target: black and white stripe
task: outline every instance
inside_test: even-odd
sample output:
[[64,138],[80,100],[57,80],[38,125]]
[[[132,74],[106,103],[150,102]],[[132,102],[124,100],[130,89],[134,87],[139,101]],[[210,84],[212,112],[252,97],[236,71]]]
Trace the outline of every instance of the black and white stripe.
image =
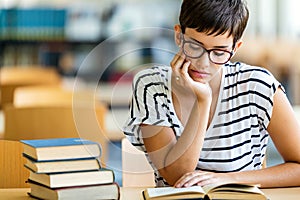
[[[253,170],[261,168],[264,159],[268,138],[268,134],[266,130],[272,116],[273,96],[277,88],[281,87],[278,81],[266,70],[262,68],[251,66],[241,63],[229,64],[223,65],[223,74],[221,87],[218,101],[214,117],[206,134],[198,164],[196,169],[215,172],[230,172],[246,170]],[[141,71],[136,75],[133,85],[133,99],[131,103],[131,107],[130,116],[123,129],[124,133],[134,146],[145,152],[146,152],[140,130],[139,126],[141,123],[162,126],[166,126],[172,128],[177,138],[180,136],[184,128],[176,115],[172,104],[171,87],[171,68],[167,66],[157,66]],[[162,186],[167,184],[156,169],[155,171],[156,185]]]

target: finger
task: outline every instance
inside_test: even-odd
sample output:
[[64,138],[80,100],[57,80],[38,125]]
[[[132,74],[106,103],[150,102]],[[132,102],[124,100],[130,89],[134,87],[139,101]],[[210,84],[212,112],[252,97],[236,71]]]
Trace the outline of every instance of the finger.
[[183,186],[184,187],[189,187],[195,185],[199,185],[197,184],[202,182],[202,177],[198,175],[194,177],[193,177],[186,182]]
[[196,177],[195,177],[188,182],[186,183],[185,187],[188,187],[194,185],[199,185],[201,186],[213,183],[214,182],[213,180],[213,176],[210,174],[207,174],[203,175],[199,175]]
[[215,183],[216,181],[216,179],[210,178],[212,179],[208,179],[201,181],[197,182],[198,187],[199,186],[203,186]]
[[184,187],[184,186],[187,182],[189,179],[181,179],[183,180],[178,180],[174,185],[174,187],[179,188]]
[[191,61],[186,61],[183,65],[181,71],[183,77],[187,79],[191,79],[191,78],[188,73],[188,68],[190,67],[191,63]]
[[178,54],[177,52],[170,63],[171,66],[174,66],[177,61],[178,60],[180,56],[180,52],[178,52]]
[[179,53],[174,57],[174,58],[171,63],[171,67],[174,68],[172,69],[178,72],[179,70],[180,69],[181,69],[185,61],[185,57]]
[[199,182],[203,181],[210,178],[210,173],[206,172],[191,172],[193,173],[188,173],[183,176],[174,184],[176,188],[177,187],[188,187],[197,184]]
[[188,180],[187,180],[183,186],[184,187],[189,187],[195,185],[200,185],[198,184],[202,185],[202,183],[206,181],[207,183],[211,178],[212,177],[211,174],[207,173],[203,174],[197,174],[192,177]]
[[198,176],[201,176],[199,177],[206,175],[204,174],[208,174],[208,172],[202,172],[196,171],[198,172],[193,172],[187,173],[184,175],[178,180],[177,181],[174,185],[176,187],[187,187],[184,185],[189,184],[187,183],[195,177]]
[[176,187],[182,187],[186,182],[187,179],[188,181],[188,177],[189,177],[191,173],[192,174],[191,172],[186,174],[185,174],[176,181],[174,185]]

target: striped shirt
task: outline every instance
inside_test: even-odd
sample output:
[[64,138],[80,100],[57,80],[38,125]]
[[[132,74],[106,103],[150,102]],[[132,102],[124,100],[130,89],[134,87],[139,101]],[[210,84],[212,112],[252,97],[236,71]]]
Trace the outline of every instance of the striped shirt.
[[[260,169],[264,160],[268,138],[267,128],[272,115],[273,101],[273,97],[277,88],[281,87],[280,83],[276,80],[270,72],[263,68],[252,66],[237,62],[224,65],[222,69],[223,71],[219,96],[214,115],[210,125],[207,130],[196,170],[202,170],[214,172],[230,172]],[[145,69],[139,72],[135,77],[133,83],[133,95],[130,108],[130,115],[122,130],[131,143],[139,149],[145,152],[149,163],[153,166],[157,186],[164,186],[168,184],[161,176],[147,155],[139,125],[144,124],[164,126],[172,128],[177,139],[185,129],[176,115],[172,102],[171,87],[171,77],[172,69],[168,66],[154,66],[151,68]]]

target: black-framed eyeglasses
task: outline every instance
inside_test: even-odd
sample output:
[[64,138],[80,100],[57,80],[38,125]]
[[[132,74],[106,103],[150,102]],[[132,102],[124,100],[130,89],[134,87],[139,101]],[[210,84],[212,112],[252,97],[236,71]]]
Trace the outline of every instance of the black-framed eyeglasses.
[[212,63],[220,65],[223,64],[227,63],[231,58],[233,55],[233,51],[229,51],[221,49],[212,49],[208,50],[199,43],[196,41],[190,40],[186,40],[184,34],[181,34],[182,44],[183,53],[188,57],[194,59],[200,58],[205,52],[207,52],[209,58]]

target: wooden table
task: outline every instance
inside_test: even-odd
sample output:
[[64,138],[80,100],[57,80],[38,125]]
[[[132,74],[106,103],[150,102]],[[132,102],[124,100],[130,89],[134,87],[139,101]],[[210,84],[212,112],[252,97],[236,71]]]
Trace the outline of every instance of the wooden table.
[[[292,188],[282,188],[266,189],[262,189],[263,192],[267,195],[270,200],[280,200],[284,199],[289,200],[299,200],[300,198],[300,187],[294,187]],[[26,200],[26,199],[30,200],[33,198],[31,198],[26,194],[31,190],[28,188],[19,188],[15,189],[0,189],[0,199],[7,200]],[[141,192],[144,188],[133,188],[127,187],[129,188],[121,188],[121,200],[140,200],[142,199]]]

